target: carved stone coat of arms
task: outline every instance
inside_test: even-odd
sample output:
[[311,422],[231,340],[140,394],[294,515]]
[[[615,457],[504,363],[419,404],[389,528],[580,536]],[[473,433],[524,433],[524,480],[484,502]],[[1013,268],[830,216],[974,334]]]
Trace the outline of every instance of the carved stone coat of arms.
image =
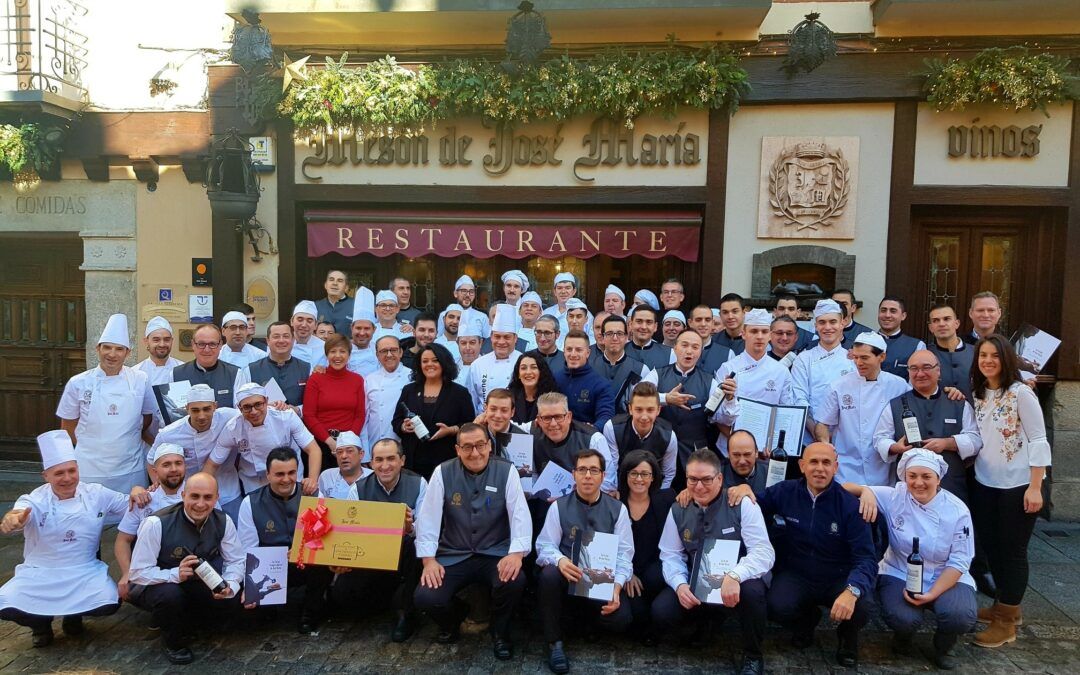
[[859,137],[762,137],[761,181],[758,222],[758,236],[772,238],[801,238],[850,239],[854,237]]

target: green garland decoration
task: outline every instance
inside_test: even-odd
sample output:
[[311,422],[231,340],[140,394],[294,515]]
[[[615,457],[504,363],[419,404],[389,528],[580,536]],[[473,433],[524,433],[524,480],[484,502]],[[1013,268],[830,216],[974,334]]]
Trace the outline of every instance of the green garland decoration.
[[39,173],[50,169],[59,155],[59,149],[46,140],[46,129],[35,123],[25,123],[19,126],[8,124],[0,124],[0,166],[14,175],[28,166]]
[[[361,67],[346,67],[347,53],[338,60],[327,58],[325,69],[309,70],[307,80],[293,84],[277,106],[277,113],[292,120],[298,133],[309,133],[330,128],[369,132],[418,133],[436,121],[477,116],[493,121],[521,125],[540,120],[562,121],[585,113],[610,117],[633,129],[635,117],[648,113],[674,116],[681,107],[735,111],[749,89],[748,76],[735,55],[718,47],[694,50],[670,46],[658,51],[611,50],[587,59],[565,55],[509,76],[496,62],[479,59],[463,59],[405,69],[391,55]],[[274,82],[280,91],[281,79],[269,78],[255,88],[269,93]]]
[[1043,53],[1032,54],[1024,47],[987,48],[968,60],[951,59],[947,61],[936,59],[926,61],[927,68],[924,89],[928,101],[939,111],[962,111],[968,104],[993,103],[1016,111],[1027,110],[1039,110],[1047,114],[1047,105],[1078,99],[1077,78],[1069,72],[1070,58]]

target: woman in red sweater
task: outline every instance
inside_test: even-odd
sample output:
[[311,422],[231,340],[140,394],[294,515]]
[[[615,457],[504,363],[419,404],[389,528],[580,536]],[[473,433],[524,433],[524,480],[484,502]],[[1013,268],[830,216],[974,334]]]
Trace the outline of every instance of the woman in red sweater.
[[331,335],[325,342],[325,352],[329,366],[323,373],[312,373],[307,381],[303,404],[303,420],[318,442],[323,451],[323,469],[336,467],[336,437],[339,432],[348,430],[359,435],[365,420],[365,391],[363,377],[346,369],[352,348],[350,342],[343,335]]

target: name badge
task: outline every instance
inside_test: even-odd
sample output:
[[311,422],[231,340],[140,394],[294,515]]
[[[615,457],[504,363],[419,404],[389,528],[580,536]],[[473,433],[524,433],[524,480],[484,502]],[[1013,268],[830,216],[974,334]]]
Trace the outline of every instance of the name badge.
[[218,390],[217,393],[220,394],[228,394],[230,390],[226,389],[222,389],[224,390]]
[[485,486],[486,491],[494,493],[498,493],[498,488],[494,486]]
[[734,532],[736,528],[732,527],[728,527],[730,528],[726,528],[722,529],[722,534],[730,534]]
[[958,421],[955,419],[946,418],[945,421],[946,423],[950,424],[954,424]]

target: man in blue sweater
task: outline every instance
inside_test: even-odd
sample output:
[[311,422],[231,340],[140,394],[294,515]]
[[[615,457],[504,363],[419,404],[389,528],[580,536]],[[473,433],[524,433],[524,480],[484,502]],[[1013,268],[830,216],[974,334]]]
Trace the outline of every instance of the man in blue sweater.
[[571,330],[566,336],[563,347],[565,367],[553,371],[558,388],[568,399],[568,405],[575,421],[584,422],[601,429],[615,413],[615,394],[609,381],[594,370],[588,362],[590,351],[590,341],[586,333],[579,330]]
[[[839,643],[836,655],[838,665],[851,669],[857,665],[858,633],[868,620],[872,603],[872,592],[876,584],[878,557],[875,552],[870,527],[860,514],[860,502],[833,480],[839,464],[835,448],[828,443],[818,442],[806,447],[798,463],[805,478],[780,482],[755,496],[771,529],[771,537],[777,553],[776,572],[766,599],[771,619],[794,630],[793,644],[799,649],[812,645],[814,631],[821,617],[820,606],[830,606],[830,617],[839,624],[837,630]],[[745,485],[729,487],[729,497],[733,502],[743,495],[751,496],[750,487]]]

